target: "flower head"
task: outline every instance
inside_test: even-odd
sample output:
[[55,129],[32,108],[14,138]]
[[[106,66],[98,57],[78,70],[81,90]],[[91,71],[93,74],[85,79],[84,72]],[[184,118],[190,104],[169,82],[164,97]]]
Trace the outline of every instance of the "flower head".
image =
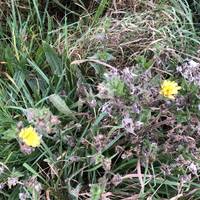
[[18,178],[19,177],[8,177],[7,184],[10,190],[12,187],[13,186],[15,186],[19,183]]
[[181,88],[175,81],[166,80],[165,79],[161,85],[161,87],[160,94],[170,99],[174,99],[175,97],[173,96],[178,94],[178,90],[182,89]]
[[24,128],[20,131],[19,136],[20,139],[28,146],[34,147],[38,147],[40,145],[41,139],[37,132],[35,130],[31,125],[30,127]]

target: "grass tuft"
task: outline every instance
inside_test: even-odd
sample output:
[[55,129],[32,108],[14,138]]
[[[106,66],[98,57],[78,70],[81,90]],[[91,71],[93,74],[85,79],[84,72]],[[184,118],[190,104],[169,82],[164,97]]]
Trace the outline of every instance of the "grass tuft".
[[[0,199],[56,199],[60,200],[69,199],[115,200],[146,199],[199,199],[199,175],[200,165],[199,161],[200,127],[199,68],[200,64],[199,53],[199,43],[200,39],[197,1],[176,0],[164,1],[131,1],[127,0],[77,1],[67,1],[57,0],[49,1],[31,0],[27,1],[1,0],[0,6],[0,126]],[[40,142],[38,147],[31,147],[26,141],[35,138]],[[20,139],[19,134],[23,128],[33,127],[34,131],[28,132]],[[165,79],[168,85],[163,88]]]

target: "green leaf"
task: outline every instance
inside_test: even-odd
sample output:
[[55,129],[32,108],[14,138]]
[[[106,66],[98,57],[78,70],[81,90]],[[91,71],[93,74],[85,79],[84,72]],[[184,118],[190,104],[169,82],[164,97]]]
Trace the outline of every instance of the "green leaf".
[[[89,58],[102,61],[107,63],[109,61],[115,60],[115,57],[111,54],[106,51],[99,51],[96,53],[91,57]],[[90,64],[94,69],[97,74],[102,75],[104,74],[105,70],[105,68],[101,65],[96,63],[90,62]]]
[[75,117],[74,114],[70,109],[65,102],[60,96],[56,94],[53,94],[49,96],[49,99],[51,103],[55,106],[57,110],[64,114],[68,116],[72,116]]
[[25,76],[24,72],[20,71],[16,71],[14,75],[13,79],[15,82],[18,88],[20,89],[24,86]]
[[62,62],[58,55],[57,54],[48,44],[44,42],[43,45],[44,50],[46,58],[48,63],[51,68],[52,74],[56,74],[56,75],[60,76],[62,75],[63,67]]
[[9,129],[2,133],[3,137],[2,135],[2,139],[9,141],[15,139],[16,137],[17,132],[16,128],[13,127]]
[[99,2],[101,3],[100,4],[96,11],[94,18],[93,23],[96,24],[103,13],[108,5],[109,5],[110,1],[111,0],[103,0]]
[[140,119],[141,122],[146,123],[151,119],[151,110],[149,109],[144,109],[141,114]]
[[189,118],[189,117],[186,112],[180,112],[182,111],[178,112],[177,113],[176,117],[177,123],[183,123],[188,122]]
[[41,77],[41,79],[42,77],[44,81],[45,80],[48,85],[49,83],[49,79],[48,78],[38,65],[34,62],[29,59],[27,59],[27,60],[30,65]]
[[23,163],[23,167],[25,167],[28,171],[32,173],[32,175],[33,175],[39,178],[45,182],[46,183],[45,179],[41,176],[40,176],[38,172],[34,170],[31,166],[26,163]]
[[90,191],[91,195],[91,199],[94,200],[100,200],[101,199],[101,195],[104,191],[103,187],[101,185],[97,184],[93,184],[91,187]]

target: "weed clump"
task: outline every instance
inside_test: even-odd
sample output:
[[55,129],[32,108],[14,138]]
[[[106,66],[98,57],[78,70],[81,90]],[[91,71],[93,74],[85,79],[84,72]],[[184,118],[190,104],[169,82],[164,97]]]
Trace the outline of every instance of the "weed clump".
[[[199,60],[198,56],[199,34],[194,24],[190,7],[185,1],[176,0],[164,1],[133,1],[125,0],[105,1],[52,1],[42,2],[33,0],[23,3],[23,1],[2,1],[1,13],[5,15],[4,20],[5,26],[2,30],[0,42],[1,53],[0,58],[0,133],[0,199],[90,199],[94,200],[129,199],[177,199],[182,198],[199,199],[198,189],[200,145],[200,135]],[[7,14],[3,9],[8,5]],[[27,9],[23,10],[22,5]]]

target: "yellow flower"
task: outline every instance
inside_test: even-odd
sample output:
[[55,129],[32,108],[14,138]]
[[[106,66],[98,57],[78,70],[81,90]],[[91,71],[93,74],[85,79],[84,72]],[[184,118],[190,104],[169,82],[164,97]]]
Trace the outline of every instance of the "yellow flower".
[[38,147],[40,145],[41,139],[37,132],[35,130],[31,125],[30,127],[24,128],[20,131],[19,136],[20,139],[28,146],[34,147]]
[[175,97],[173,96],[178,94],[178,90],[182,89],[181,88],[175,81],[166,80],[165,79],[161,85],[161,87],[160,94],[170,99],[174,99]]

